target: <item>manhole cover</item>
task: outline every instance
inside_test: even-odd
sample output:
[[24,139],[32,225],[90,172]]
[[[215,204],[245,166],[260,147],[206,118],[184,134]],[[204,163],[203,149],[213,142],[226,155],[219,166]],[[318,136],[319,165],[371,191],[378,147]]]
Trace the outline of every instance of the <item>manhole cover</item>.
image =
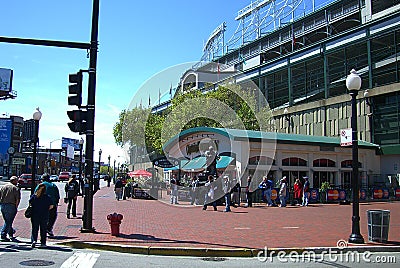
[[204,257],[206,258],[202,258],[202,260],[207,261],[213,261],[218,262],[227,260],[225,259],[227,258],[219,257]]
[[23,261],[19,263],[20,265],[27,266],[49,266],[55,264],[53,261],[39,260],[29,260],[27,261]]

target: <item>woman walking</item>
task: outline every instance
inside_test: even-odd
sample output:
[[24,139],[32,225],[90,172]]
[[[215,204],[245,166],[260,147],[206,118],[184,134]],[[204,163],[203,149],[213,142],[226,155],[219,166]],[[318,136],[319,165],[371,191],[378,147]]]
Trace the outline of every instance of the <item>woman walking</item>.
[[46,186],[43,184],[39,184],[37,191],[30,198],[29,202],[32,207],[32,212],[31,223],[32,227],[31,240],[31,245],[33,249],[36,245],[38,236],[39,228],[40,230],[40,243],[41,243],[40,247],[46,247],[46,237],[47,227],[49,216],[49,210],[53,208],[53,203],[49,195],[46,194]]

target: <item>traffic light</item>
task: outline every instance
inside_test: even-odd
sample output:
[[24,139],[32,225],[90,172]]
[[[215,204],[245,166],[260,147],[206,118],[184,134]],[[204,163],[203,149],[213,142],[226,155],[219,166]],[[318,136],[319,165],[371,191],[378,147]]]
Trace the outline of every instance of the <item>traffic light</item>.
[[82,102],[82,82],[83,78],[82,71],[77,72],[79,73],[69,74],[69,88],[68,105],[75,105],[79,107],[81,106]]
[[86,132],[87,128],[87,111],[77,110],[73,110],[71,111],[67,111],[67,114],[70,120],[72,120],[72,122],[69,122],[68,125],[71,131],[74,132],[80,132],[78,133],[83,134]]

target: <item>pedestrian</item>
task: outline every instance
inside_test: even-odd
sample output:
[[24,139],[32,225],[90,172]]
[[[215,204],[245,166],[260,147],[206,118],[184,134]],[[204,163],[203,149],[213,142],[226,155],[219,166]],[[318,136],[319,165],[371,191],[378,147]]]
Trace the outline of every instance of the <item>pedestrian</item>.
[[170,188],[171,192],[170,201],[171,204],[178,204],[178,181],[174,176],[170,181]]
[[[49,215],[47,227],[47,233],[50,237],[54,237],[53,229],[55,222],[57,218],[57,213],[58,205],[60,197],[59,190],[57,186],[54,183],[50,182],[50,178],[49,174],[46,173],[42,175],[42,184],[46,186],[46,192],[50,197],[52,201],[52,207],[49,211]],[[35,192],[37,191],[39,186],[37,186],[35,190]]]
[[271,193],[272,195],[272,181],[270,180],[265,176],[264,176],[262,181],[259,186],[259,187],[262,191],[262,197],[263,201],[268,205],[266,206],[272,206]]
[[302,198],[303,193],[303,188],[301,182],[299,178],[298,177],[295,181],[294,186],[294,201],[295,205],[300,205]]
[[114,186],[114,190],[116,198],[118,201],[122,198],[123,184],[121,178],[122,177],[117,177],[117,179]]
[[214,211],[217,211],[216,200],[214,200],[214,192],[216,189],[215,185],[214,184],[214,177],[211,175],[208,176],[208,180],[204,185],[207,190],[205,196],[204,201],[203,210],[206,210],[209,203],[212,203],[212,205],[214,209]]
[[107,176],[106,180],[107,178],[107,187],[110,187],[111,180],[111,176],[109,174],[105,176]]
[[229,176],[225,175],[224,177],[223,175],[223,181],[222,188],[224,193],[225,203],[225,210],[224,208],[223,212],[229,212],[231,211],[230,207],[231,201],[231,192],[230,194],[231,188],[231,183],[229,179]]
[[281,179],[280,184],[280,188],[279,193],[280,203],[279,207],[286,207],[287,188],[286,176],[285,176]]
[[238,180],[234,180],[233,184],[234,184],[231,191],[232,195],[231,202],[232,206],[236,208],[236,207],[240,206],[240,184]]
[[303,201],[301,206],[308,206],[310,193],[310,189],[309,189],[310,187],[309,178],[306,176],[302,178],[305,180],[303,188]]
[[68,201],[67,210],[67,218],[70,219],[70,218],[71,206],[72,208],[72,216],[75,217],[76,217],[76,207],[77,197],[79,193],[79,184],[77,180],[76,181],[76,176],[75,173],[65,185],[65,191],[66,197]]
[[250,174],[247,179],[247,183],[245,191],[246,193],[246,202],[248,203],[244,206],[247,207],[252,207],[252,196],[253,192],[251,190],[251,185],[252,177]]
[[[11,176],[9,182],[0,188],[0,209],[3,217],[4,223],[1,229],[1,241],[10,241],[13,237],[15,231],[12,226],[14,221],[21,198],[20,189],[16,186],[19,179],[15,176]],[[7,234],[9,237],[8,239]]]
[[31,239],[31,246],[33,249],[36,245],[38,236],[39,228],[40,230],[40,243],[41,243],[40,247],[46,247],[46,235],[48,223],[49,221],[50,211],[54,206],[52,199],[46,192],[47,187],[44,183],[40,183],[37,187],[34,194],[30,197],[29,202],[32,207],[31,226],[32,224]]
[[192,179],[190,186],[191,186],[190,190],[191,200],[191,205],[198,205],[198,195],[197,197],[198,191],[198,187],[199,181],[196,175]]

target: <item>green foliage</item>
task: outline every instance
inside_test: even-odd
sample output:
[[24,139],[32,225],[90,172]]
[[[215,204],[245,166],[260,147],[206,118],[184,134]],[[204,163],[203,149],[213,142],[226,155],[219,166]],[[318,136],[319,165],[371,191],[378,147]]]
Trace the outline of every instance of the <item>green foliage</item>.
[[330,187],[330,183],[327,181],[326,181],[322,183],[320,189],[319,188],[320,192],[326,192]]
[[264,98],[256,95],[259,91],[255,89],[249,88],[244,89],[240,86],[232,83],[228,83],[213,90],[213,84],[205,84],[205,93],[198,89],[187,88],[182,92],[178,92],[171,101],[171,106],[162,114],[152,114],[150,108],[137,107],[129,111],[122,111],[119,117],[119,121],[115,125],[113,131],[114,137],[117,144],[122,146],[128,144],[139,146],[146,146],[147,151],[161,153],[163,144],[183,130],[196,127],[218,127],[266,131],[268,123],[272,115],[271,112],[267,106],[257,107]]

